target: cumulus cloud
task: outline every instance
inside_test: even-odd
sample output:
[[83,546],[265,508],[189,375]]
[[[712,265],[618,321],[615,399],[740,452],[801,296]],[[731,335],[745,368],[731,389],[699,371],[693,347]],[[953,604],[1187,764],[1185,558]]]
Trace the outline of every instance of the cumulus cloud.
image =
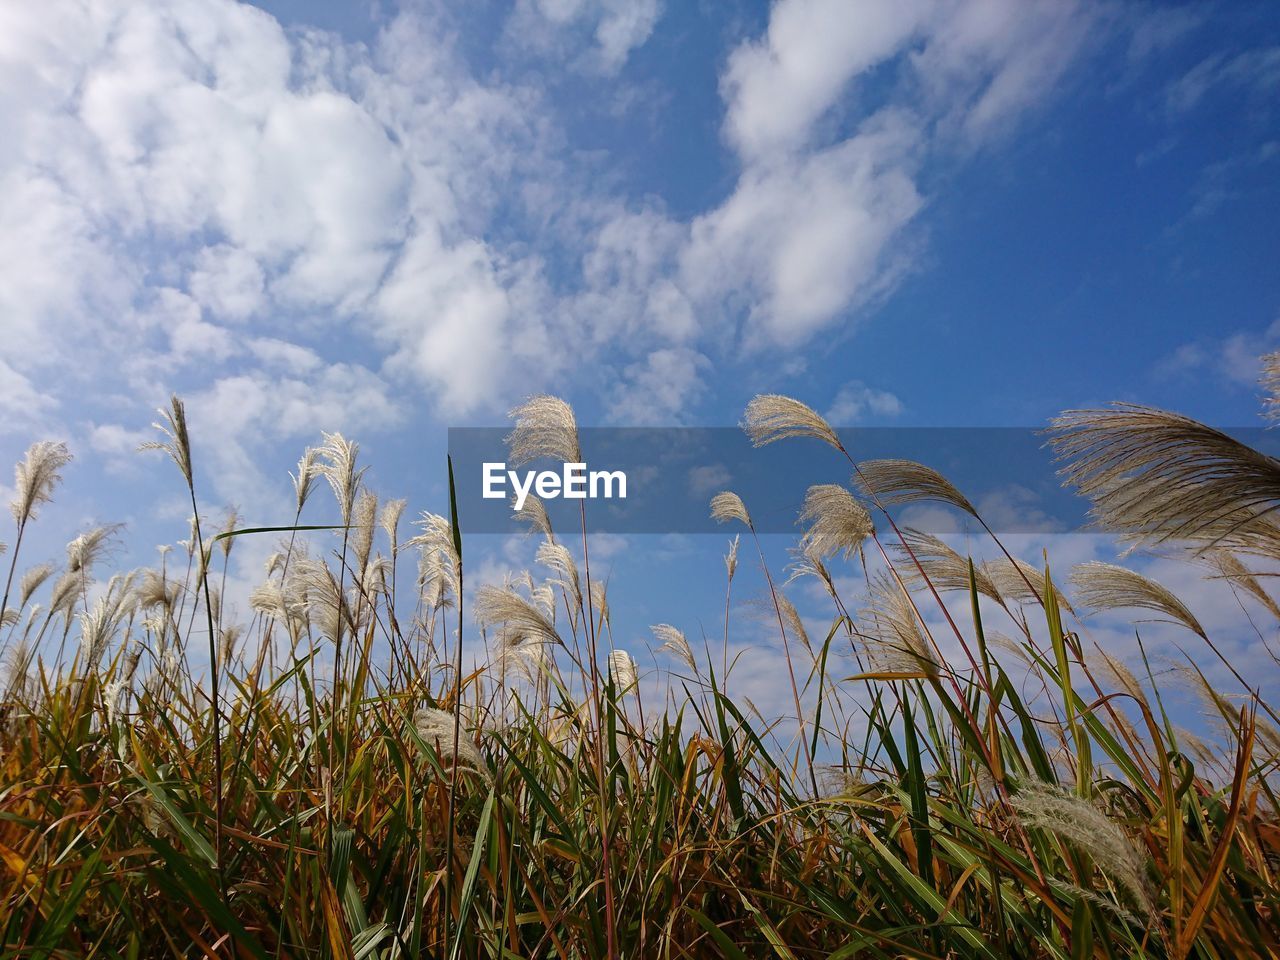
[[590,38],[587,49],[573,60],[579,69],[592,73],[614,74],[621,70],[632,52],[648,40],[662,12],[661,0],[519,0],[508,21],[506,33],[511,43],[544,54],[561,51],[584,35]]
[[731,54],[721,84],[726,106],[724,134],[743,164],[735,189],[721,205],[695,219],[681,268],[686,284],[706,301],[729,299],[746,291],[744,334],[746,347],[803,345],[819,332],[853,318],[857,310],[893,288],[913,265],[914,246],[907,231],[927,203],[919,184],[925,165],[981,147],[1008,129],[1028,109],[1048,97],[1080,51],[1099,13],[1078,3],[1028,3],[1000,0],[963,4],[917,0],[850,5],[834,0],[782,0],[773,7],[765,36],[744,42]]
[[859,380],[844,383],[838,391],[825,415],[829,422],[836,425],[850,425],[862,422],[868,415],[881,418],[898,416],[903,411],[903,406],[899,398],[891,392],[871,387]]

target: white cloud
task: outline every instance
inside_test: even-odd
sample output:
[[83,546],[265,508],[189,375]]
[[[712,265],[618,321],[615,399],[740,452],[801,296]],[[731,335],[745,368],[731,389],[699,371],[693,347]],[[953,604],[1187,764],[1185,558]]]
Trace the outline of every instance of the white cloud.
[[725,126],[729,139],[743,156],[751,159],[777,151],[789,152],[806,144],[816,121],[838,101],[850,79],[895,55],[923,23],[931,5],[920,1],[863,3],[853,7],[843,0],[782,0],[772,8],[766,37],[740,45],[731,55],[721,86],[728,104]]
[[573,60],[577,68],[586,72],[612,75],[622,69],[632,52],[648,40],[662,12],[661,0],[519,0],[504,30],[510,43],[549,56],[581,45],[581,36],[590,36],[589,47]]
[[24,433],[37,424],[41,424],[59,404],[54,397],[37,389],[30,378],[20,373],[4,360],[0,358],[0,432]]
[[663,348],[652,352],[643,360],[627,366],[623,372],[621,382],[615,389],[609,415],[616,422],[634,425],[660,425],[683,422],[689,419],[689,408],[702,391],[701,373],[711,365],[704,355],[689,348]]
[[[695,219],[680,275],[701,303],[744,298],[746,347],[799,346],[891,289],[912,266],[913,244],[907,230],[926,203],[917,184],[922,166],[958,148],[968,150],[991,141],[1031,106],[1046,98],[1080,51],[1098,14],[1078,3],[1028,3],[1006,0],[961,4],[930,2],[847,4],[834,0],[782,0],[773,7],[766,37],[741,44],[731,55],[721,84],[726,103],[725,135],[743,161],[735,191],[719,207]],[[854,86],[876,70],[874,82]]]
[[885,251],[923,204],[910,174],[917,140],[914,128],[901,113],[888,112],[872,117],[852,138],[822,151],[745,171],[732,196],[720,207],[694,221],[690,243],[682,258],[681,273],[687,285],[704,303],[748,294],[746,337],[749,345],[798,346],[832,323],[841,312],[882,292],[900,270]]
[[841,386],[824,417],[835,426],[852,425],[862,422],[868,415],[881,418],[898,416],[903,411],[903,405],[897,396],[890,392],[871,387],[858,380],[852,380]]
[[187,285],[192,295],[214,315],[231,320],[244,320],[259,312],[266,303],[265,275],[257,259],[245,250],[228,244],[220,244],[202,249],[194,259],[194,266],[188,277]]
[[1154,372],[1160,379],[1202,377],[1207,374],[1235,387],[1258,390],[1258,382],[1261,375],[1261,356],[1277,348],[1280,343],[1280,319],[1276,319],[1262,332],[1238,331],[1222,338],[1203,338],[1183,344],[1155,365]]
[[1182,113],[1195,109],[1213,90],[1222,88],[1251,95],[1272,96],[1280,80],[1280,45],[1246,51],[1231,55],[1219,52],[1205,58],[1170,86],[1165,97],[1170,113]]

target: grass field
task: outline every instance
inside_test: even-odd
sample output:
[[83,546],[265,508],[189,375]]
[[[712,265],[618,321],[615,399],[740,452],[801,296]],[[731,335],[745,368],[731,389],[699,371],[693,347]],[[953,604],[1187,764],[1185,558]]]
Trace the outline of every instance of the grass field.
[[[786,652],[796,736],[775,738],[726,688],[722,657],[663,624],[654,636],[679,663],[688,695],[664,704],[642,698],[630,654],[614,649],[606,598],[578,530],[554,537],[534,501],[523,512],[541,537],[539,577],[471,587],[449,503],[414,524],[365,489],[355,447],[335,434],[304,457],[295,480],[299,518],[309,497],[336,495],[343,528],[325,533],[217,531],[200,522],[160,568],[105,577],[106,528],[76,538],[63,569],[23,567],[22,539],[53,496],[68,454],[59,444],[36,444],[18,469],[4,606],[5,689],[0,710],[0,939],[5,957],[731,957],[1237,958],[1280,954],[1280,827],[1276,812],[1277,717],[1249,676],[1221,689],[1197,670],[1221,648],[1181,599],[1137,572],[1101,563],[1060,571],[1006,555],[975,564],[937,539],[895,525],[900,507],[937,500],[982,521],[963,493],[925,466],[898,461],[860,462],[816,413],[792,399],[764,396],[747,408],[745,427],[757,443],[825,443],[850,461],[851,484],[810,489],[795,569],[765,571],[776,639]],[[1280,618],[1265,573],[1280,561],[1280,464],[1198,423],[1144,407],[1068,412],[1050,428],[1071,484],[1093,500],[1100,524],[1136,545],[1206,559],[1262,620]],[[1088,647],[1078,618],[1100,608],[1178,622],[1195,650],[1180,672],[1205,701],[1217,731],[1204,741],[1178,728],[1148,663],[1123,665]],[[222,619],[220,597],[230,550],[246,535],[283,537],[244,630]],[[573,412],[551,397],[516,409],[511,460],[576,453]],[[726,490],[709,507],[740,540],[726,559],[725,638],[737,631],[730,600],[738,565],[761,563],[747,504]],[[176,397],[157,437],[199,517],[191,438]],[[830,632],[808,638],[783,589],[789,575],[815,579],[830,593]],[[464,676],[481,629],[499,656]],[[836,581],[853,576],[866,596],[842,596]],[[418,578],[396,571],[413,555]]]

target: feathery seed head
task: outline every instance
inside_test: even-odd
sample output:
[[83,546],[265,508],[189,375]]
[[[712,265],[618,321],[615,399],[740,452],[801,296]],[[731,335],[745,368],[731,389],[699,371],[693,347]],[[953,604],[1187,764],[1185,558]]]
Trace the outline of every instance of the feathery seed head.
[[858,614],[869,626],[869,631],[863,637],[863,648],[874,668],[883,672],[916,676],[937,676],[939,667],[922,630],[919,617],[901,586],[885,574],[879,574],[871,582],[870,604]]
[[819,440],[842,452],[846,451],[833,428],[814,410],[798,400],[781,395],[765,394],[756,397],[748,403],[742,426],[756,447],[761,446],[789,437],[811,437]]
[[608,658],[608,669],[610,678],[620,695],[629,692],[637,685],[637,672],[635,659],[626,651],[620,649],[612,652]]
[[61,478],[61,470],[73,459],[64,442],[39,441],[29,447],[23,459],[15,467],[15,498],[9,505],[16,524],[20,526],[35,518],[38,505],[51,502],[53,491]]
[[355,569],[358,575],[362,575],[368,563],[374,536],[378,502],[376,495],[366,489],[362,489],[358,495],[351,521],[354,527],[352,534],[352,547],[355,557]]
[[1162,614],[1207,639],[1205,630],[1186,606],[1169,590],[1157,582],[1139,573],[1117,565],[1094,561],[1075,566],[1070,578],[1075,589],[1078,602],[1087,607],[1097,610],[1128,608],[1146,609]]
[[1280,530],[1271,514],[1280,501],[1280,461],[1190,418],[1141,405],[1117,403],[1105,409],[1067,411],[1052,421],[1050,442],[1064,467],[1059,471],[1064,481],[1093,502],[1092,513],[1098,525],[1133,543],[1149,545],[1186,540],[1202,547],[1224,546],[1274,556],[1280,543]]
[[834,484],[813,485],[807,491],[800,518],[810,524],[802,540],[802,550],[824,560],[838,553],[847,559],[855,553],[867,537],[874,534],[874,526],[868,513],[846,488]]
[[785,625],[791,633],[804,647],[812,655],[810,640],[801,618],[794,604],[781,591],[777,591],[775,597]]
[[710,502],[711,518],[721,523],[733,520],[738,520],[750,528],[752,525],[750,517],[743,501],[737,494],[730,491],[723,491],[713,496]]
[[536,561],[550,568],[556,576],[551,579],[550,583],[567,591],[572,598],[574,608],[582,608],[583,598],[578,568],[571,552],[567,547],[547,538],[540,544],[536,556]]
[[18,610],[25,608],[31,597],[46,581],[52,574],[54,569],[52,564],[45,563],[32,567],[25,572],[20,582]]
[[387,535],[393,557],[397,555],[399,550],[398,529],[403,512],[407,504],[406,499],[401,498],[387,501],[380,512],[378,522],[380,527]]
[[1134,904],[1152,913],[1155,909],[1146,879],[1145,862],[1137,847],[1120,826],[1093,803],[1050,783],[1024,782],[1011,801],[1020,818],[1027,826],[1047,831],[1067,841],[1090,856],[1097,868],[1120,889],[1129,895]]
[[1261,375],[1258,381],[1268,395],[1264,401],[1264,416],[1274,421],[1280,418],[1280,351],[1265,354],[1261,359]]
[[738,564],[738,556],[740,535],[736,535],[729,543],[729,548],[727,553],[724,558],[727,572],[728,581],[731,583],[735,575]]
[[95,528],[73,539],[66,547],[68,560],[67,572],[86,575],[95,563],[102,558],[109,540],[121,527],[121,524],[112,524]]
[[[237,530],[243,519],[237,507],[231,507],[224,521],[220,533],[229,534]],[[235,540],[233,536],[225,536],[217,541],[223,554],[224,559],[228,558]]]
[[[1042,603],[1046,593],[1046,579],[1043,571],[1020,559],[1015,559],[1012,563],[1008,558],[1003,557],[982,563],[981,568],[985,580],[990,583],[1001,597],[1021,603]],[[1055,589],[1055,596],[1062,609],[1074,614],[1073,608],[1061,591]]]
[[[915,584],[923,585],[926,579],[939,590],[968,592],[970,588],[970,558],[959,554],[938,537],[908,528],[902,531],[902,542],[892,546],[906,561],[914,554],[915,562],[903,562],[903,578]],[[997,586],[983,566],[975,564],[973,568],[973,579],[977,592],[999,603],[1003,601]],[[1023,583],[1023,593],[1027,589]]]
[[523,404],[512,409],[508,415],[516,422],[513,431],[506,439],[509,451],[508,458],[513,465],[520,465],[542,457],[569,463],[582,462],[582,458],[576,421],[571,407],[562,398],[546,395],[539,395],[530,398]]
[[317,462],[319,451],[313,447],[307,447],[298,463],[297,474],[290,473],[295,495],[296,511],[300,514],[314,489],[315,481],[320,472]]
[[[554,536],[548,514],[542,501],[534,494],[530,493],[525,496],[524,504],[513,512],[513,519],[528,522],[531,526],[531,532],[536,530],[551,540]],[[512,497],[513,509],[517,498]]]
[[682,631],[669,624],[658,624],[651,627],[654,636],[660,643],[659,652],[668,652],[685,664],[692,673],[698,675],[698,668],[690,644]]
[[425,511],[415,523],[423,532],[407,540],[404,546],[413,546],[419,549],[419,581],[425,597],[433,607],[443,607],[461,595],[461,561],[458,556],[450,522],[442,516]]
[[935,501],[948,503],[976,517],[976,510],[965,496],[938,471],[914,461],[903,459],[880,459],[860,462],[854,480],[865,495],[885,506],[924,501]]
[[329,484],[339,506],[343,524],[350,524],[357,494],[366,468],[357,468],[359,449],[358,443],[346,440],[340,433],[322,433],[324,444],[315,452],[318,462],[314,466],[314,472],[325,479]]
[[165,452],[179,468],[189,488],[193,486],[193,477],[191,453],[184,402],[175,394],[171,396],[169,409],[161,409],[157,411],[163,419],[152,425],[166,437],[163,441],[148,441],[141,444],[139,450],[147,450],[155,449]]
[[[442,761],[452,761],[472,768],[487,777],[488,773],[485,763],[470,733],[459,727],[453,714],[437,708],[424,707],[415,712],[413,719],[413,727],[418,737],[433,748]],[[457,750],[455,754],[455,739]]]
[[539,604],[522,596],[512,587],[487,584],[477,589],[474,607],[475,618],[482,627],[495,630],[504,645],[512,646],[528,642],[560,644],[562,641],[549,616]]

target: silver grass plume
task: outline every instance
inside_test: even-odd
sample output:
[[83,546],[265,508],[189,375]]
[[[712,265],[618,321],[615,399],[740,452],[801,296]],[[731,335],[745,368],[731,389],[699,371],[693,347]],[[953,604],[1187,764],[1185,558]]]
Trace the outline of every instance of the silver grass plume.
[[19,610],[24,608],[32,596],[48,579],[54,571],[52,564],[45,563],[33,567],[27,570],[21,579],[19,587],[19,599],[18,606]]
[[1117,565],[1096,561],[1091,561],[1074,567],[1070,578],[1075,590],[1076,599],[1083,606],[1097,610],[1133,608],[1150,610],[1162,614],[1207,639],[1205,630],[1187,607],[1170,591],[1157,582],[1139,573]]
[[872,579],[869,605],[859,612],[859,618],[870,625],[869,633],[864,631],[862,645],[870,663],[876,670],[896,674],[937,676],[939,668],[922,631],[918,615],[899,584],[886,575],[881,574]]
[[423,532],[406,541],[405,545],[419,548],[419,582],[425,597],[434,608],[443,607],[451,601],[456,601],[461,592],[461,565],[454,542],[452,526],[445,517],[425,511],[415,523]]
[[611,652],[608,658],[608,670],[610,678],[620,695],[631,691],[637,685],[637,672],[635,659],[626,651],[621,649]]
[[71,571],[65,571],[54,583],[51,589],[49,604],[50,615],[61,614],[69,616],[85,587],[85,579],[81,574]]
[[1265,354],[1261,359],[1262,372],[1258,382],[1265,389],[1268,395],[1264,401],[1264,416],[1273,421],[1280,419],[1280,351]]
[[66,550],[68,559],[67,572],[75,574],[86,574],[103,556],[110,539],[124,525],[120,524],[111,524],[98,527],[79,535],[68,543]]
[[225,535],[232,533],[238,529],[243,519],[237,508],[233,506],[229,510],[219,533],[224,535],[217,542],[222,552],[224,560],[228,558],[236,537]]
[[[1003,598],[1021,603],[1042,603],[1046,592],[1046,581],[1044,572],[1023,560],[1001,557],[982,563],[982,572]],[[1055,595],[1062,609],[1074,614],[1074,609],[1060,590],[1055,590]]]
[[217,587],[210,585],[207,596],[208,601],[211,613],[215,622],[220,622],[222,613],[222,591]]
[[134,600],[140,610],[149,611],[160,608],[167,612],[173,609],[182,590],[181,582],[167,578],[163,572],[152,569],[145,569],[140,573],[134,588]]
[[115,677],[102,685],[102,697],[108,723],[113,724],[120,716],[124,707],[128,690],[128,682],[122,677]]
[[501,648],[498,659],[504,669],[513,668],[530,683],[535,683],[545,670],[549,668],[551,661],[547,651],[548,644],[540,642],[518,642],[514,644],[504,644]]
[[300,514],[314,489],[316,479],[319,474],[317,459],[319,451],[313,447],[308,447],[298,462],[297,473],[290,473],[295,495],[296,511]]
[[567,463],[581,462],[582,458],[576,421],[571,407],[562,398],[546,395],[537,395],[511,410],[508,415],[515,421],[515,427],[506,439],[509,459],[515,466],[543,457]]
[[351,622],[349,607],[337,580],[327,565],[322,561],[303,556],[294,565],[298,584],[306,598],[309,622],[315,625],[322,635],[330,639],[337,639]]
[[287,553],[285,550],[278,550],[269,555],[263,566],[265,576],[270,578],[283,571]]
[[755,446],[762,446],[785,438],[796,437],[813,437],[844,453],[844,448],[835,432],[826,420],[805,404],[792,398],[774,394],[758,395],[749,402],[746,408],[742,425]]
[[591,584],[590,592],[591,592],[592,607],[599,621],[607,625],[611,623],[609,605],[607,595],[607,580],[594,580]]
[[[903,563],[903,578],[914,584],[923,584],[925,577],[939,590],[968,592],[970,588],[970,558],[961,555],[938,537],[910,528],[902,530],[902,543],[893,545],[893,549],[905,560],[914,554],[916,563]],[[999,603],[1003,603],[1003,598],[987,569],[980,565],[973,564],[974,585],[979,593]]]
[[[532,529],[542,533],[545,537],[554,539],[551,523],[544,504],[535,494],[530,493],[526,495],[523,505],[519,509],[515,509],[512,516],[513,519],[529,523]],[[512,504],[514,509],[515,498],[512,497]]]
[[1261,603],[1275,619],[1280,620],[1280,606],[1263,587],[1256,574],[1229,551],[1217,550],[1211,552],[1210,557],[1220,572],[1221,577],[1227,580],[1232,584],[1241,588]]
[[975,517],[977,512],[968,499],[940,472],[914,461],[903,459],[879,459],[859,463],[858,472],[854,479],[864,494],[886,506],[925,501],[934,501],[948,503]]
[[[434,748],[440,759],[469,767],[488,778],[488,772],[483,758],[470,734],[459,727],[452,712],[426,707],[415,712],[413,719],[413,728],[418,737]],[[457,751],[455,755],[455,739],[457,744]]]
[[806,549],[803,541],[797,551],[798,559],[791,564],[787,582],[791,583],[804,576],[812,576],[818,579],[829,596],[835,601],[839,602],[839,596],[832,576],[823,559],[811,551]]
[[1105,673],[1109,675],[1117,686],[1130,696],[1142,703],[1147,703],[1147,698],[1139,681],[1126,664],[1106,651],[1099,648],[1100,663]]
[[477,589],[474,606],[474,614],[477,621],[484,628],[494,630],[504,645],[511,646],[532,642],[561,644],[561,639],[552,622],[550,611],[540,604],[522,596],[510,586],[499,587],[488,583]]
[[23,459],[15,467],[15,498],[9,505],[16,524],[21,526],[29,520],[36,518],[38,505],[51,502],[53,492],[61,478],[61,470],[73,459],[64,442],[39,441],[29,447]]
[[738,495],[730,491],[722,491],[711,498],[710,505],[710,514],[713,519],[721,523],[733,520],[739,521],[751,528],[752,522],[744,503]]
[[779,610],[786,626],[794,638],[799,641],[812,657],[813,653],[809,637],[798,612],[793,603],[781,591],[777,591],[775,595]]
[[0,611],[0,627],[11,627],[20,622],[21,617],[21,613],[19,609],[11,607],[7,607],[2,611]]
[[357,443],[347,440],[339,433],[322,433],[324,443],[316,452],[317,458],[323,462],[316,463],[315,472],[328,482],[338,504],[343,525],[350,524],[357,494],[366,468],[357,468],[359,448]]
[[388,539],[393,558],[398,555],[400,545],[398,532],[400,521],[407,503],[406,499],[401,498],[388,501],[384,504],[379,515],[378,522]]
[[418,584],[423,602],[428,610],[436,611],[451,608],[455,603],[450,587],[451,578],[440,555],[433,553],[420,553],[418,567]]
[[801,540],[801,550],[824,560],[838,554],[847,559],[856,553],[866,538],[874,534],[874,526],[868,513],[844,486],[831,484],[809,486],[800,516],[801,521],[809,525]]
[[283,583],[273,580],[265,582],[254,588],[250,595],[249,601],[252,609],[266,616],[272,617],[283,624],[292,638],[298,638],[306,625],[307,611],[307,601],[304,587],[295,575],[287,577]]
[[727,578],[730,583],[733,580],[737,570],[740,535],[736,535],[729,543],[729,548],[724,558],[727,574]]
[[1093,501],[1092,514],[1099,526],[1132,543],[1149,545],[1188,540],[1203,547],[1220,545],[1274,556],[1280,541],[1280,532],[1270,515],[1280,504],[1280,462],[1210,427],[1183,416],[1140,405],[1117,403],[1106,409],[1068,411],[1051,422],[1052,446],[1064,467],[1059,471],[1065,482]]
[[690,671],[698,676],[698,667],[690,645],[684,633],[677,628],[669,624],[658,624],[651,627],[654,637],[660,642],[659,651],[670,653],[687,666]]
[[379,594],[384,594],[388,592],[388,579],[392,564],[390,559],[379,553],[372,558],[365,566],[361,583],[361,590],[366,598],[372,598]]
[[233,661],[240,640],[243,634],[243,627],[237,624],[233,624],[221,629],[220,634],[219,652],[220,668],[225,671]]
[[157,410],[163,420],[153,423],[154,427],[164,435],[166,439],[162,441],[146,441],[139,446],[139,450],[159,450],[167,454],[179,468],[189,487],[193,485],[191,451],[184,404],[177,394],[172,394],[170,401],[170,408]]
[[1023,823],[1030,827],[1043,830],[1069,842],[1092,859],[1096,867],[1117,887],[1129,895],[1134,905],[1153,913],[1155,909],[1145,876],[1145,862],[1137,847],[1120,826],[1093,803],[1051,784],[1038,782],[1025,782],[1010,800]]
[[378,501],[376,495],[366,489],[362,489],[358,494],[351,522],[354,527],[352,534],[352,547],[355,557],[355,569],[357,576],[362,576],[368,562],[372,547],[377,517]]
[[114,637],[123,618],[132,613],[133,585],[133,574],[112,576],[104,593],[89,611],[80,616],[81,639],[80,644],[82,663],[87,672],[96,670],[104,654]]
[[572,606],[575,610],[583,607],[583,595],[577,565],[570,550],[563,545],[548,539],[539,544],[535,561],[548,567],[555,575],[550,582],[568,592],[572,599]]

